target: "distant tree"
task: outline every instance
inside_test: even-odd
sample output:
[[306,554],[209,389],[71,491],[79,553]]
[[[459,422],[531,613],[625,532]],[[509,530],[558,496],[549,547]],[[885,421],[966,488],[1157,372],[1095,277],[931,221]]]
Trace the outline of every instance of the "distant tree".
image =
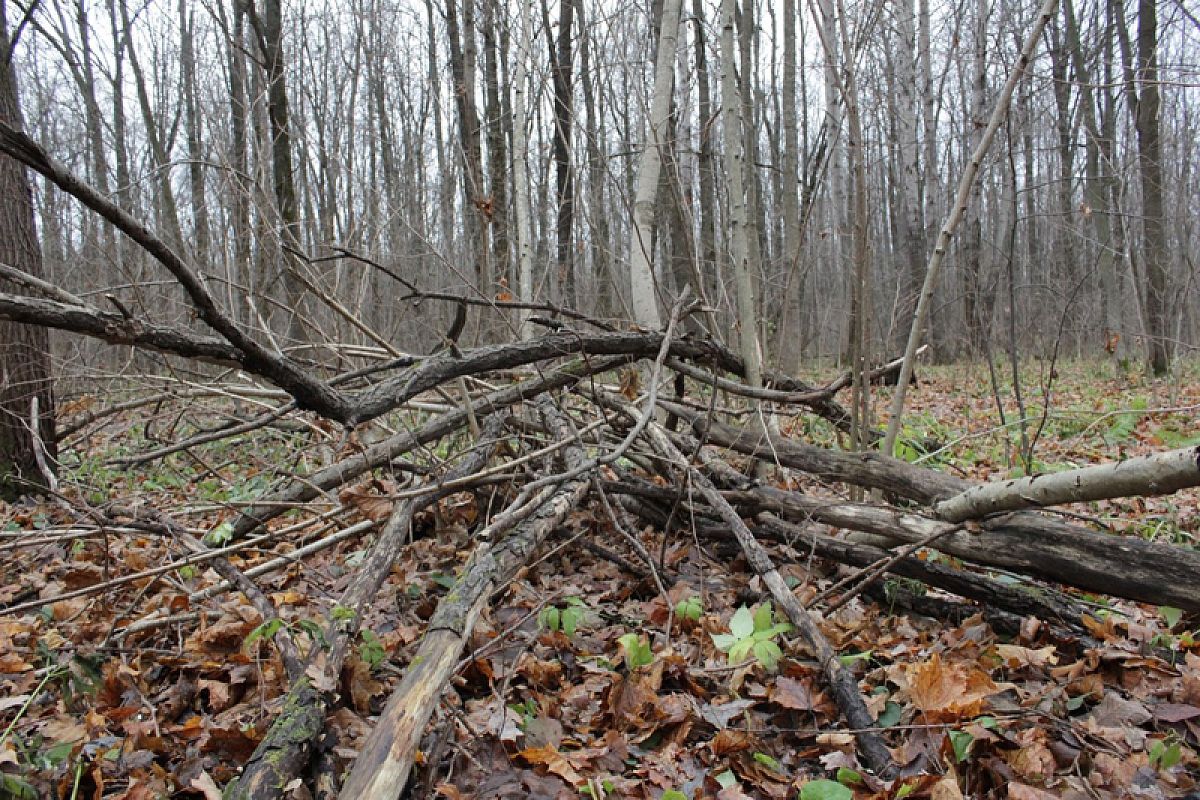
[[[47,329],[0,321],[0,497],[10,498],[30,488],[45,487],[56,458],[54,405]],[[0,263],[40,278],[42,270],[41,251],[35,228],[31,189],[23,166],[10,158],[1,157],[0,165]],[[18,98],[17,82],[12,65],[5,0],[0,0],[0,122],[19,130],[23,124]],[[11,292],[16,287],[0,276],[0,291]]]

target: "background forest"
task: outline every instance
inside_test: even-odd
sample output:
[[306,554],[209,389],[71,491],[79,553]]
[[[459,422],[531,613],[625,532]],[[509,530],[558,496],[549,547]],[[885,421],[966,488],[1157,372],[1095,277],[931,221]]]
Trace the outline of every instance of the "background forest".
[[[23,25],[17,59],[26,130],[72,170],[189,252],[237,321],[295,348],[320,338],[339,345],[310,356],[327,362],[388,341],[414,353],[436,346],[454,311],[451,304],[399,302],[415,288],[476,297],[545,301],[600,317],[656,321],[630,284],[652,267],[660,316],[685,284],[714,310],[697,323],[726,339],[737,315],[733,242],[742,228],[766,361],[786,368],[849,354],[857,269],[865,270],[866,341],[875,360],[902,350],[927,260],[961,175],[1038,11],[1034,3],[789,1],[720,8],[714,4],[506,3],[496,0],[443,4],[349,0],[326,3],[61,1],[9,8],[10,25]],[[1140,360],[1153,350],[1159,372],[1173,350],[1185,353],[1197,342],[1197,81],[1200,23],[1183,2],[1069,0],[1050,21],[980,174],[931,306],[929,339],[939,360],[983,355],[1001,346]],[[136,314],[174,323],[188,312],[146,257],[44,181],[34,187],[47,278],[84,296],[110,292]],[[72,372],[112,369],[112,357],[75,341],[58,345]],[[466,342],[511,338],[516,320],[473,315]],[[660,38],[674,72],[662,120],[651,119]],[[358,329],[314,294],[342,304],[379,336]],[[651,141],[662,161],[656,181],[639,167]],[[741,116],[729,127],[721,115],[734,97]]]

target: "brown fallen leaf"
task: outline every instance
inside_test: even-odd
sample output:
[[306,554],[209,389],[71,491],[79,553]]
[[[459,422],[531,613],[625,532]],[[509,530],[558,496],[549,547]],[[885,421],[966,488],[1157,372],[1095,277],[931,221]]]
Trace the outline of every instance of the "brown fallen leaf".
[[909,697],[915,706],[924,713],[936,715],[942,718],[956,718],[976,715],[982,711],[985,698],[1000,691],[1000,687],[978,666],[960,663],[948,664],[943,663],[939,654],[934,653],[928,661],[911,664],[906,670]]
[[564,780],[573,787],[584,783],[584,779],[571,765],[563,755],[553,746],[527,748],[518,752],[517,756],[532,766],[541,766]]

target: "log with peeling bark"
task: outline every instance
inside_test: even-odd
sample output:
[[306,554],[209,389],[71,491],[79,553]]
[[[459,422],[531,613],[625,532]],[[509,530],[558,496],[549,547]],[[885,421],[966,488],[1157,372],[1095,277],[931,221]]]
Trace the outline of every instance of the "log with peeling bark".
[[[517,514],[499,515],[478,538],[484,539],[431,618],[415,656],[356,759],[339,797],[349,800],[395,800],[406,786],[421,736],[480,613],[493,591],[508,582],[587,493],[588,478],[580,476],[558,487],[548,486],[526,505],[529,518],[522,521]],[[549,399],[543,396],[537,406],[547,427],[558,441],[570,441],[576,438],[572,427]],[[587,462],[581,447],[571,445],[562,451],[568,474]],[[518,522],[520,526],[493,548],[488,541]]]
[[[868,710],[855,680],[843,666],[810,613],[802,607],[779,573],[766,550],[756,539],[742,519],[703,472],[689,465],[688,460],[671,441],[666,431],[653,422],[649,422],[644,429],[652,447],[674,467],[684,471],[690,484],[697,488],[735,535],[752,569],[759,575],[780,608],[797,629],[817,658],[824,679],[845,719],[853,730],[863,760],[874,773],[886,779],[898,770],[881,735],[875,729],[875,720]],[[641,412],[626,406],[626,414],[641,419]]]
[[983,521],[971,530],[915,513],[864,504],[840,503],[768,487],[759,487],[749,492],[734,493],[731,498],[744,509],[770,510],[797,521],[816,521],[842,528],[878,534],[893,540],[914,543],[944,530],[936,545],[939,551],[980,564],[1008,569],[1093,592],[1190,610],[1200,610],[1200,553],[1172,545],[1149,542],[1136,537],[1108,536],[1029,512],[1014,512]]
[[[281,797],[284,791],[307,766],[314,742],[324,728],[325,714],[350,646],[364,617],[410,532],[413,514],[444,496],[436,481],[429,484],[427,493],[397,503],[368,553],[353,582],[334,606],[326,625],[325,639],[328,647],[315,649],[302,678],[293,683],[285,699],[283,709],[244,766],[241,776],[226,789],[224,796],[229,800],[263,800]],[[475,473],[486,463],[493,449],[489,447],[475,447],[446,477],[452,478]],[[490,418],[483,433],[493,443],[500,429],[500,419],[496,416]]]
[[[937,549],[982,564],[1006,568],[1099,593],[1190,610],[1200,610],[1200,553],[1190,549],[1123,536],[1108,536],[1033,511],[1012,511],[984,519],[975,531],[956,531],[939,540]],[[750,429],[740,431],[673,403],[661,400],[659,404],[690,422],[699,435],[714,444],[830,480],[881,490],[931,507],[926,513],[932,515],[936,503],[967,492],[973,485],[968,481],[877,453],[833,451]],[[765,488],[756,493],[767,509],[906,542],[919,541],[948,523],[917,512],[868,505],[839,503]],[[1186,466],[1171,473],[1186,474]]]
[[1200,485],[1200,446],[1128,459],[1120,462],[1049,474],[980,484],[934,505],[934,513],[941,519],[952,522],[981,518],[994,513],[1124,497],[1168,494]]
[[[1015,615],[1030,616],[1057,623],[1077,634],[1081,632],[1082,607],[1064,595],[1048,587],[1036,586],[1025,589],[1004,584],[982,575],[909,555],[889,566],[886,573],[916,581]],[[783,544],[802,555],[811,553],[821,558],[851,566],[864,568],[877,563],[890,555],[888,551],[866,544],[839,539],[816,532],[811,525],[802,525],[786,521],[764,512],[757,515],[758,523],[752,530],[757,536]],[[660,504],[663,499],[671,500],[670,491],[654,485],[621,482],[604,486],[607,490],[620,493],[628,492],[621,501],[628,509],[647,522],[659,526],[666,524],[670,512]],[[695,515],[695,532],[705,539],[726,541],[733,537],[727,526],[714,520],[711,510],[705,508]]]
[[[1045,587],[1031,587],[1027,590],[1001,583],[984,576],[909,555],[889,566],[887,573],[915,580],[977,602],[1023,616],[1035,616],[1041,619],[1060,622],[1079,631],[1083,630],[1080,621],[1084,613],[1083,607],[1060,593]],[[773,539],[787,541],[802,554],[810,551],[823,558],[858,567],[867,567],[889,556],[888,552],[869,545],[826,536],[776,518],[769,514],[758,516],[761,527],[755,529]]]

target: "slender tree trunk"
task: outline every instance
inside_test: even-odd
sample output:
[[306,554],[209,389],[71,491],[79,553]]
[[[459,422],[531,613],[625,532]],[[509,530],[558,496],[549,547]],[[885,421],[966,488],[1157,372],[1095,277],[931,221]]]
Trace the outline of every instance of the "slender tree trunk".
[[298,273],[302,266],[292,251],[301,251],[299,215],[292,150],[289,101],[286,83],[286,63],[283,39],[282,0],[264,0],[262,16],[257,25],[265,62],[268,85],[267,108],[271,134],[271,158],[273,187],[280,225],[279,229],[285,298],[290,312],[286,336],[295,343],[306,342],[303,301],[305,290]]
[[[491,251],[494,257],[494,270],[497,281],[508,278],[511,269],[508,219],[508,174],[510,163],[506,143],[506,117],[502,97],[504,92],[499,77],[499,65],[502,59],[500,22],[498,18],[498,0],[483,0],[483,22],[482,27],[485,109],[490,182],[489,197],[491,212],[489,219],[492,239]],[[519,59],[525,58],[525,54],[517,54]]]
[[[526,3],[520,6],[519,35],[516,50],[516,71],[513,89],[513,133],[512,166],[517,223],[518,296],[524,302],[534,302],[533,250],[527,153],[528,149],[528,67],[531,57],[532,34],[531,7]],[[534,332],[527,321],[531,312],[522,311],[520,333],[523,339],[531,338]]]
[[917,114],[918,94],[917,62],[914,53],[916,45],[916,11],[912,0],[906,0],[896,8],[898,29],[896,91],[898,148],[900,157],[900,183],[897,233],[901,252],[900,267],[900,293],[893,346],[900,348],[907,339],[913,312],[923,276],[926,246],[925,223],[922,206],[918,156],[920,148]]
[[158,196],[155,211],[162,231],[168,242],[177,247],[184,243],[179,223],[178,212],[170,177],[170,167],[171,161],[167,146],[162,137],[161,121],[152,106],[144,72],[138,58],[126,0],[121,0],[120,9],[130,66],[135,79],[135,86],[147,139],[155,167]]
[[[54,402],[47,328],[0,321],[0,498],[11,499],[32,489],[51,488],[57,457]],[[31,187],[24,167],[11,158],[0,156],[0,195],[6,199],[0,206],[0,261],[38,277],[42,277],[42,259],[35,226]],[[7,0],[0,0],[0,122],[20,130],[23,124],[7,23]],[[14,286],[0,277],[0,291],[14,291]]]
[[205,187],[201,122],[196,83],[196,66],[194,50],[194,21],[189,13],[187,0],[179,0],[178,10],[180,19],[181,49],[180,54],[182,91],[185,114],[186,137],[189,161],[188,169],[193,219],[192,236],[192,249],[199,263],[204,263],[209,259],[210,243],[210,231]]
[[656,199],[663,159],[663,149],[670,146],[670,110],[674,84],[675,53],[681,12],[681,0],[664,0],[657,49],[654,84],[650,110],[649,131],[639,162],[633,211],[634,221],[630,253],[630,279],[634,319],[641,326],[655,330],[661,326],[654,269],[654,231],[656,219]]
[[700,271],[705,284],[705,297],[718,298],[717,275],[717,240],[718,206],[716,196],[716,179],[712,147],[712,132],[715,122],[713,114],[704,23],[704,8],[702,0],[693,0],[693,10],[695,45],[695,60],[698,106],[698,143],[697,164],[700,202],[697,211],[700,233],[698,259]]
[[[72,70],[84,100],[84,110],[89,152],[89,172],[98,190],[103,194],[108,194],[110,190],[106,149],[103,137],[102,117],[96,95],[95,70],[93,66],[90,25],[84,0],[77,0],[75,5],[76,19],[80,40],[80,54],[78,67]],[[91,245],[98,246],[104,252],[108,252],[113,240],[110,226],[90,224],[85,227]],[[95,256],[94,249],[89,255]]]
[[587,249],[591,254],[590,285],[594,299],[590,311],[602,316],[612,314],[619,304],[620,291],[617,286],[618,280],[612,265],[610,228],[605,199],[605,188],[607,179],[606,158],[606,129],[603,112],[598,108],[591,66],[591,50],[588,28],[583,18],[584,6],[580,4],[579,13],[581,77],[581,87],[587,126],[586,144],[589,217],[593,246]]
[[246,90],[246,66],[245,15],[242,0],[231,0],[232,12],[230,39],[227,44],[227,54],[230,96],[229,116],[230,122],[230,153],[228,157],[232,173],[228,184],[231,188],[231,206],[233,250],[233,263],[226,272],[231,286],[238,282],[244,282],[247,294],[241,306],[230,305],[236,316],[251,320],[250,306],[259,290],[253,263],[253,229],[251,215],[252,183],[249,179],[249,107]]
[[735,35],[736,0],[723,0],[721,27],[721,73],[722,115],[730,214],[730,256],[735,279],[737,306],[737,327],[739,348],[746,367],[746,378],[748,385],[759,388],[762,384],[762,364],[757,339],[755,284],[751,270],[749,238],[753,233],[749,218],[745,180],[746,173],[742,111],[743,107],[735,68],[736,62]]
[[783,149],[781,155],[781,176],[783,227],[783,260],[786,290],[776,357],[782,369],[790,373],[796,373],[800,367],[802,348],[796,345],[801,341],[801,311],[803,299],[802,273],[800,267],[800,244],[799,159],[798,112],[796,93],[797,46],[796,25],[797,8],[795,0],[784,0],[782,9],[783,21],[782,91],[780,116],[783,135]]
[[[964,279],[964,314],[971,354],[981,354],[984,348],[983,337],[989,335],[990,307],[982,300],[988,278],[985,274],[982,243],[982,184],[977,181],[972,184],[970,199],[967,205],[963,239],[960,248],[961,267],[960,272]],[[969,136],[965,152],[969,154],[977,150],[982,136],[986,114],[987,60],[987,23],[991,0],[977,0],[976,6],[970,112],[967,124]]]
[[847,151],[853,178],[853,256],[854,266],[851,311],[851,344],[852,396],[851,437],[854,450],[866,449],[870,443],[869,431],[871,424],[869,379],[871,334],[870,321],[873,315],[871,305],[872,287],[867,175],[854,47],[848,29],[844,4],[839,0],[843,62],[842,92],[844,96],[848,127]]
[[572,101],[572,79],[573,65],[571,41],[576,0],[560,0],[560,13],[557,38],[551,39],[547,13],[545,20],[554,98],[554,120],[553,155],[556,171],[556,262],[562,303],[570,307],[577,306],[573,232],[575,201],[574,171],[571,162],[571,147],[573,112]]
[[1163,215],[1163,174],[1160,120],[1160,95],[1158,81],[1158,58],[1157,7],[1156,0],[1138,0],[1137,79],[1141,87],[1136,108],[1135,124],[1142,197],[1143,246],[1147,277],[1147,286],[1144,295],[1145,316],[1150,340],[1148,368],[1156,376],[1165,375],[1169,369],[1172,348],[1167,317],[1167,292],[1169,261]]
[[[474,0],[462,0],[461,26],[458,11],[458,0],[448,0],[445,7],[448,34],[450,42],[450,62],[456,108],[458,113],[460,142],[463,159],[463,222],[467,235],[470,257],[475,269],[476,289],[486,297],[490,297],[494,291],[488,230],[488,224],[492,210],[484,191],[485,184],[480,138],[481,129],[475,95],[477,49],[475,39]],[[485,312],[478,323],[480,336],[489,339],[492,322]]]
[[1092,223],[1098,248],[1097,263],[1101,284],[1101,301],[1104,330],[1104,346],[1118,367],[1124,355],[1122,311],[1118,278],[1114,256],[1114,246],[1107,189],[1104,172],[1111,169],[1105,144],[1105,135],[1098,120],[1097,99],[1092,87],[1092,74],[1084,57],[1073,0],[1064,0],[1064,7],[1067,41],[1081,95],[1080,106],[1086,137],[1086,156],[1084,194],[1085,202],[1085,215]]

